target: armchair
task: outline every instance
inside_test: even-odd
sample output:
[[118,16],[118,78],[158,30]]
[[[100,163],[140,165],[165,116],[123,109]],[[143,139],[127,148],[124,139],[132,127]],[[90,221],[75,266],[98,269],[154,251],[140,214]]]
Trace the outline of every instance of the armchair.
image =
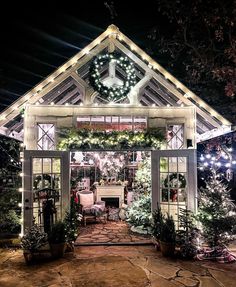
[[79,193],[78,192],[79,202],[82,207],[82,212],[84,225],[85,227],[88,219],[93,219],[96,221],[97,219],[101,220],[102,217],[105,221],[106,223],[107,217],[105,206],[105,202],[103,201],[95,202],[94,197],[94,193],[91,191],[84,191]]

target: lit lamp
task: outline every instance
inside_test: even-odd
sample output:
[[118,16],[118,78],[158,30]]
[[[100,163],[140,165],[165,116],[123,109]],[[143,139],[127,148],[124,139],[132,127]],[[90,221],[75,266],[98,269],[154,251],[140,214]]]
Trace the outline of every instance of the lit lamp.
[[193,148],[192,139],[187,139],[187,148],[189,149]]

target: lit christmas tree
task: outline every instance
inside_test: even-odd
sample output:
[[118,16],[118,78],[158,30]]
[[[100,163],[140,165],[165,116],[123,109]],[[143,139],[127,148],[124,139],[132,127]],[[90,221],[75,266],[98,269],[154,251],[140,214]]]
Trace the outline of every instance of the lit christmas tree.
[[201,224],[204,237],[209,246],[214,248],[227,245],[232,236],[235,232],[234,227],[236,223],[235,206],[231,200],[230,195],[227,184],[223,183],[220,179],[217,173],[217,165],[211,168],[211,175],[206,182],[206,187],[200,189],[199,196],[199,208],[197,218]]
[[151,233],[151,219],[152,217],[151,210],[151,162],[150,157],[148,157],[141,162],[136,173],[135,180],[134,195],[134,199],[131,205],[128,209],[127,216],[127,221],[132,225],[131,230],[136,232],[143,233]]

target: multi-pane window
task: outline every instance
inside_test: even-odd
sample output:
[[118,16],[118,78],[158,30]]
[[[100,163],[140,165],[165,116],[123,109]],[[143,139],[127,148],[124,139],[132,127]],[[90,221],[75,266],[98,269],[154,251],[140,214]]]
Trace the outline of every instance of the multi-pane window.
[[38,131],[37,148],[39,150],[55,150],[55,128],[54,124],[45,123],[43,124],[38,124]]
[[77,127],[82,129],[83,128],[87,129],[102,130],[109,131],[116,130],[121,131],[125,130],[136,131],[141,131],[146,129],[147,127],[147,119],[146,117],[138,116],[81,116],[77,117]]
[[[43,226],[45,217],[45,209],[49,207],[50,203],[52,206],[52,211],[51,211],[54,221],[61,218],[61,158],[44,158],[36,157],[32,159],[32,171],[33,175],[32,179],[33,201],[33,215],[35,218],[36,222]],[[55,209],[53,208],[55,204]]]
[[167,127],[167,149],[182,149],[184,145],[184,128],[183,124],[169,124]]
[[185,208],[187,204],[187,185],[188,187],[187,178],[187,157],[161,157],[160,160],[160,202],[161,208],[163,212],[167,212],[172,215],[175,221],[178,222],[179,208]]

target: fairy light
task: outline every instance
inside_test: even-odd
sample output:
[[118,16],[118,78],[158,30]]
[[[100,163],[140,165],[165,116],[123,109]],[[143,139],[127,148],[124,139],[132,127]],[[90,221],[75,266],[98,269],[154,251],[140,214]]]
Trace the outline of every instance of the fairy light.
[[23,188],[21,186],[18,190],[19,192],[23,192]]

